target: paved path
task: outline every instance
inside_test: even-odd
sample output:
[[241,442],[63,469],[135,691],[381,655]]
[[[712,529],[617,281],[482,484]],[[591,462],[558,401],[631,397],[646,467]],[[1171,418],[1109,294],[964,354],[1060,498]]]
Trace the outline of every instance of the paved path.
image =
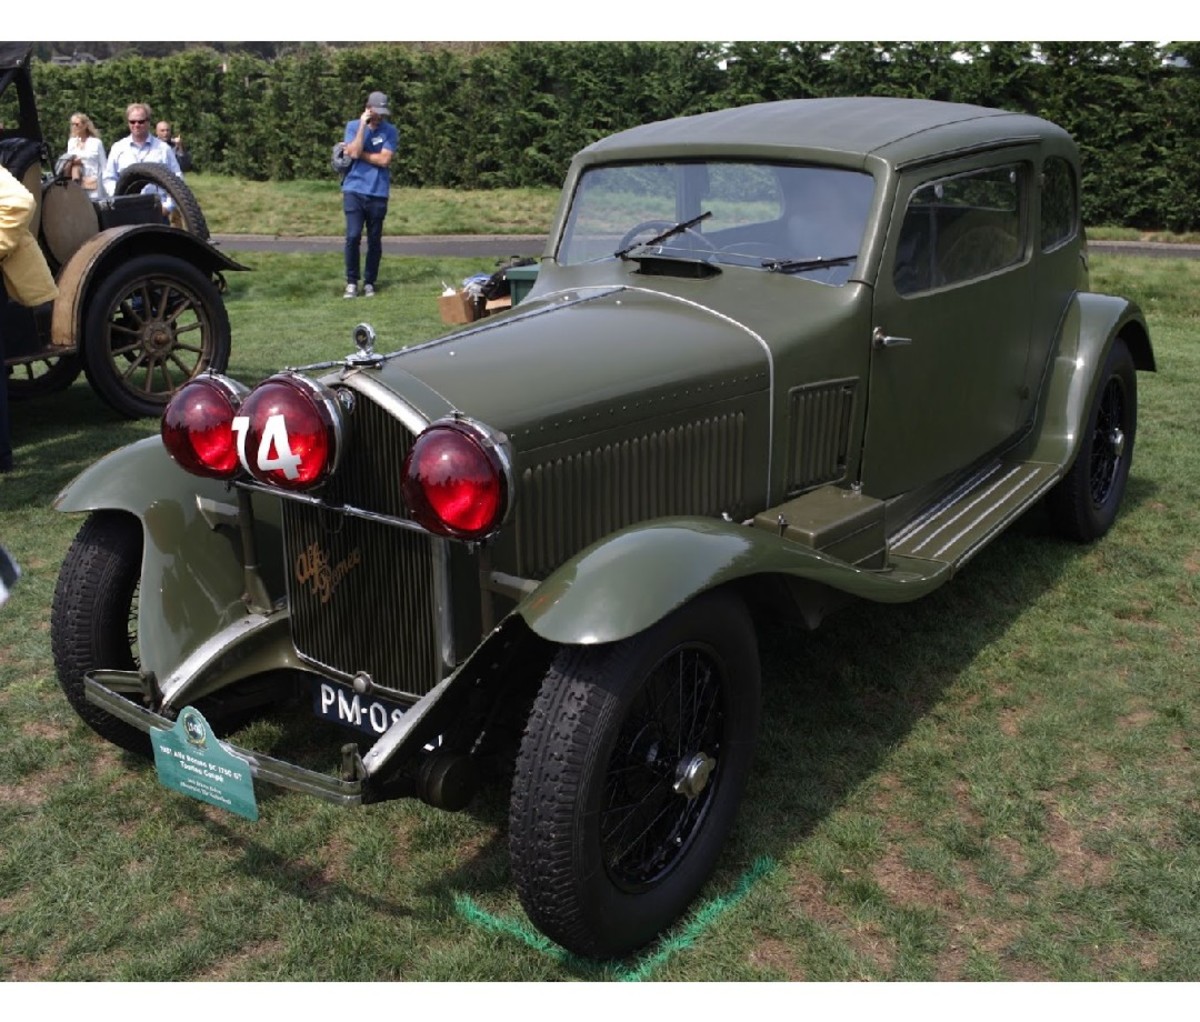
[[[441,236],[425,236],[383,237],[384,254],[403,255],[435,255],[476,258],[502,258],[512,256],[541,256],[547,239],[544,235],[445,235]],[[287,237],[264,235],[214,235],[212,239],[215,244],[228,250],[282,252],[327,252],[342,251],[343,239],[339,237]],[[1155,257],[1200,258],[1200,245],[1132,241],[1128,242],[1090,241],[1089,248],[1097,252]]]
[[1089,241],[1089,248],[1094,251],[1112,254],[1120,254],[1161,258],[1200,258],[1200,245],[1154,242],[1130,241]]

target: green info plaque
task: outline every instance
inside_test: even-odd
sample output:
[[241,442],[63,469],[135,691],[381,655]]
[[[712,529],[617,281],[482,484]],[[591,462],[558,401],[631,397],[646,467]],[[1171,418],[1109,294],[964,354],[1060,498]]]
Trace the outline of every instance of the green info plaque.
[[181,711],[173,728],[169,730],[153,728],[150,732],[158,778],[164,786],[253,820],[259,819],[249,763],[246,759],[233,753],[216,738],[204,716],[190,705]]

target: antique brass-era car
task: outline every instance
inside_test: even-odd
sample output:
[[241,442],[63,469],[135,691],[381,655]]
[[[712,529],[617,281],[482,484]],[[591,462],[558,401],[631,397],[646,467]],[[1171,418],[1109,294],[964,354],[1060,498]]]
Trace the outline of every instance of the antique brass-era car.
[[[209,244],[207,224],[191,190],[182,179],[163,166],[142,163],[126,168],[116,181],[114,195],[93,202],[75,180],[49,171],[50,153],[42,134],[32,85],[30,43],[0,43],[0,161],[39,202],[30,226],[60,291],[54,302],[31,309],[17,303],[0,286],[0,327],[5,377],[10,397],[18,400],[57,392],[69,386],[83,371],[100,398],[126,417],[158,416],[178,388],[202,371],[226,369],[231,347],[230,327],[221,292],[223,271],[245,269]],[[175,223],[165,223],[160,196],[164,191],[175,200]]]
[[57,671],[70,702],[98,733],[126,748],[168,754],[163,738],[187,716],[188,740],[257,705],[270,711],[301,678],[317,716],[364,732],[328,770],[228,744],[253,778],[350,805],[412,795],[449,809],[463,806],[490,757],[516,748],[508,829],[512,874],[527,914],[550,937],[582,955],[619,956],[646,944],[683,913],[715,865],[749,778],[759,716],[758,623],[781,617],[813,627],[848,598],[909,602],[940,586],[1038,500],[1062,535],[1087,542],[1109,530],[1127,482],[1136,428],[1136,371],[1155,368],[1147,327],[1132,302],[1089,292],[1076,146],[1061,128],[1033,116],[923,100],[847,98],[777,102],[687,117],[621,132],[586,148],[573,160],[534,287],[516,308],[408,350],[376,355],[368,326],[359,327],[360,350],[341,361],[277,374],[251,390],[215,373],[191,382],[167,407],[160,437],[115,452],[71,484],[56,506],[88,516],[63,566],[52,618]]

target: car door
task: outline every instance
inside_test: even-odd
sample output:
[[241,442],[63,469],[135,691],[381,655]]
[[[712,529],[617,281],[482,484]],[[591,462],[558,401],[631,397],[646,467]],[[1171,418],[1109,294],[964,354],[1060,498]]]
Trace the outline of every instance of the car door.
[[982,157],[902,173],[875,293],[868,407],[862,466],[863,489],[872,496],[889,498],[964,468],[1007,442],[1018,427],[1030,335],[1032,274],[1029,238],[1029,194],[1034,152],[1030,147],[1015,147]]

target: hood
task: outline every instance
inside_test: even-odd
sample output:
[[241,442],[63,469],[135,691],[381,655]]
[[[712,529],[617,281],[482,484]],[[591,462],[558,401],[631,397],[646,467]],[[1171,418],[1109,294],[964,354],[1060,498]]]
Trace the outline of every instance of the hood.
[[695,406],[711,407],[723,399],[770,389],[770,363],[765,342],[745,326],[685,299],[639,288],[607,287],[566,292],[526,302],[514,313],[403,352],[388,361],[381,371],[380,381],[432,419],[454,410],[501,430],[527,448],[543,442],[558,442]]

